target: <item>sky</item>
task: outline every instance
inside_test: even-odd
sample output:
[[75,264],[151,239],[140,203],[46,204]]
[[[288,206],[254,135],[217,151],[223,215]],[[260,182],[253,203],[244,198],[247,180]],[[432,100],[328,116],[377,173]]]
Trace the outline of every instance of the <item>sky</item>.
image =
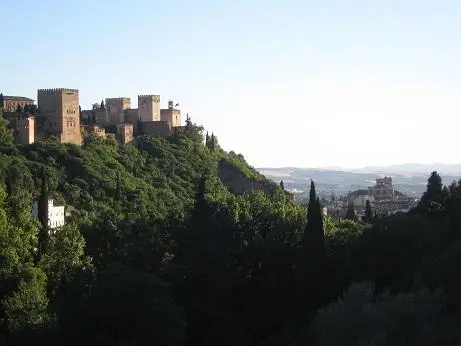
[[349,168],[407,163],[460,163],[461,93],[461,0],[390,0],[382,1],[360,0],[235,0],[231,1],[193,0],[42,0],[4,0],[1,7],[3,32],[2,43],[0,89],[5,95],[27,96],[36,99],[37,88],[79,88],[82,110],[107,97],[131,97],[133,108],[137,103],[137,94],[160,94],[163,108],[170,98],[179,103],[184,118],[187,112],[192,120],[217,135],[220,145],[226,150],[241,153],[253,167],[314,167],[337,166]]

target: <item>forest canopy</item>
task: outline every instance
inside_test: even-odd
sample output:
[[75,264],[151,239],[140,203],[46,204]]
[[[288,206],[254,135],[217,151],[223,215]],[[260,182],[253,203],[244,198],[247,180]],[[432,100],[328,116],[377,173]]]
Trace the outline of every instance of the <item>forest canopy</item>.
[[[5,122],[0,122],[0,343],[14,345],[36,343],[82,345],[394,345],[459,345],[460,290],[458,258],[461,254],[461,183],[455,182],[444,188],[436,171],[429,177],[427,191],[417,208],[407,214],[379,219],[369,216],[365,221],[333,220],[321,214],[321,206],[312,181],[308,207],[296,203],[282,185],[269,181],[250,166],[240,154],[223,152],[214,136],[204,136],[202,127],[191,124],[170,138],[140,137],[130,144],[121,146],[115,140],[88,136],[82,147],[60,143],[52,137],[27,146],[15,144]],[[65,225],[50,233],[45,221],[45,204],[50,197],[65,206],[68,214]],[[31,207],[35,200],[39,206],[39,219],[32,218]]]

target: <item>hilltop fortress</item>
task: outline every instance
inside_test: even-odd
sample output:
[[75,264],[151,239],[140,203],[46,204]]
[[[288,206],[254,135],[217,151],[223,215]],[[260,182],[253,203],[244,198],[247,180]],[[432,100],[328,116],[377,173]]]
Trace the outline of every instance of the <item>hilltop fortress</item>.
[[80,113],[82,122],[88,129],[88,131],[100,136],[104,136],[107,129],[116,127],[121,142],[126,143],[133,139],[136,136],[146,134],[155,134],[161,136],[168,136],[177,128],[181,126],[181,111],[173,106],[173,101],[169,101],[167,109],[160,109],[160,95],[138,95],[138,108],[131,108],[131,99],[127,97],[107,98],[99,104],[96,102],[91,110],[84,110]]
[[[391,177],[385,176],[386,177],[377,178],[375,185],[367,189],[357,190],[349,193],[346,198],[346,202],[350,203],[355,209],[360,216],[363,216],[365,211],[367,200],[369,202],[375,214],[380,215],[387,215],[399,212],[406,212],[416,205],[416,201],[412,198],[394,189]],[[343,212],[345,214],[347,207],[347,203],[345,203]]]
[[181,126],[181,112],[177,108],[179,104],[174,105],[173,101],[168,101],[168,108],[160,109],[160,95],[138,95],[138,108],[131,108],[131,99],[127,97],[107,98],[99,104],[95,103],[91,109],[82,111],[79,102],[79,89],[58,88],[56,89],[38,89],[37,94],[37,106],[31,98],[19,96],[4,96],[0,93],[0,107],[3,111],[3,116],[8,120],[17,141],[23,144],[30,144],[39,139],[54,136],[62,143],[69,143],[81,145],[85,133],[103,137],[111,133],[122,143],[127,143],[133,140],[135,136],[146,134],[155,134],[161,136],[171,135],[173,131]]

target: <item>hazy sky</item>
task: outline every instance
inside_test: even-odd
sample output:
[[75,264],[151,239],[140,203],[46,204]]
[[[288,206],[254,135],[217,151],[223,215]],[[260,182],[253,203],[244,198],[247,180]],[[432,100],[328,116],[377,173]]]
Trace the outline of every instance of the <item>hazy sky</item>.
[[303,167],[332,166],[353,167],[411,162],[461,162],[461,1],[453,0],[375,0],[299,0],[166,1],[146,0],[4,0],[1,7],[3,32],[2,43],[0,89],[4,94],[36,97],[36,89],[58,87],[79,88],[82,109],[106,97],[129,96],[136,107],[138,94],[160,94],[162,106],[171,98],[180,103],[182,111],[217,135],[224,149],[241,152],[253,166],[299,166]]

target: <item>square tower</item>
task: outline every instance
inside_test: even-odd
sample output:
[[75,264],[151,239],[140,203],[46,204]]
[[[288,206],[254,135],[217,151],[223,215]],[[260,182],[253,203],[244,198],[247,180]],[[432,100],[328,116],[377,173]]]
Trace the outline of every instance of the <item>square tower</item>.
[[27,145],[35,142],[35,117],[29,113],[16,113],[8,112],[4,113],[4,117],[8,120],[9,126],[13,131],[16,141],[19,143]]
[[17,128],[16,126],[17,134],[17,139],[19,143],[24,144],[31,144],[35,142],[35,116],[28,114],[23,115],[25,116],[19,116],[17,120]]
[[131,99],[126,97],[121,97],[119,98],[106,98],[105,102],[105,106],[107,110],[110,124],[119,124],[125,122],[124,115],[124,111],[131,108]]
[[143,122],[160,121],[160,95],[138,95],[138,116],[140,121]]
[[[169,101],[168,104],[168,108],[166,109],[161,109],[161,120],[169,123],[171,127],[177,127],[181,126],[181,114],[180,110],[175,108],[173,105],[173,101]],[[175,105],[178,106],[178,104]]]
[[82,138],[80,126],[79,103],[79,91],[76,89],[69,89],[62,88],[58,89],[38,89],[38,105],[41,115],[44,119],[43,127],[46,132],[57,137],[61,143],[69,143],[79,145],[82,143]]
[[118,126],[119,138],[119,139],[122,144],[126,144],[130,142],[134,139],[133,132],[133,124],[129,123],[123,123]]

